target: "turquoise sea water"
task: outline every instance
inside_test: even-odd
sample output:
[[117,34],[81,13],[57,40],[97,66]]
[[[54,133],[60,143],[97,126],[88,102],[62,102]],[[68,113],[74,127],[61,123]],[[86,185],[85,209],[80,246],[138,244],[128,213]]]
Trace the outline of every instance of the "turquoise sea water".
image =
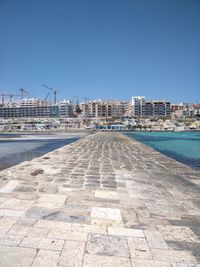
[[194,168],[200,169],[200,132],[133,132],[129,132],[127,135],[160,152],[178,161],[191,166]]

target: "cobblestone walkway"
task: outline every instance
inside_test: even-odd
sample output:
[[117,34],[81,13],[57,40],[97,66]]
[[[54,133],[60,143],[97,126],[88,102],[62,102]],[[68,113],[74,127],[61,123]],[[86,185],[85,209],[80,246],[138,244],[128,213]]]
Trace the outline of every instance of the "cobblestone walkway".
[[41,157],[0,172],[0,267],[76,267],[80,266],[88,267],[200,267],[200,173],[189,168],[121,134],[115,133],[96,133]]

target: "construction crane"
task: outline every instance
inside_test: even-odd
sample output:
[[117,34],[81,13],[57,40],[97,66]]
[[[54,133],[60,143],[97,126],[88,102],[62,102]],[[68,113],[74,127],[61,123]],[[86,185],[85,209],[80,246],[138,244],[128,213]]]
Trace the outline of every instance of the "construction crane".
[[45,101],[46,101],[50,93],[51,92],[48,92],[44,100]]
[[20,95],[14,94],[3,94],[5,93],[1,94],[0,95],[2,98],[2,103],[4,106],[5,102],[5,97],[9,97],[9,99],[8,103],[12,102],[13,97],[17,96],[21,96]]
[[[60,92],[44,84],[42,84],[42,86],[52,91],[53,91],[54,97],[54,104],[58,103],[57,102],[57,93]],[[47,94],[46,98],[46,100],[48,96]]]
[[22,88],[18,90],[22,91],[21,92],[21,98],[23,101],[24,95],[29,95],[31,94]]

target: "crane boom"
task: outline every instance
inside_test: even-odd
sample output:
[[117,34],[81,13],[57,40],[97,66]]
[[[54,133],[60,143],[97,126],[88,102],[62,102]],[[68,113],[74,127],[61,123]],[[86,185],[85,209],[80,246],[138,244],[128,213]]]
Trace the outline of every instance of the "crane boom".
[[30,95],[29,92],[28,92],[22,88],[18,90],[22,91],[21,92],[21,97],[22,101],[24,97],[24,94],[29,95]]
[[45,87],[50,90],[54,91],[54,89],[46,85],[42,84],[43,87]]
[[58,91],[44,84],[42,84],[42,86],[52,91],[53,91],[54,95],[54,104],[58,103],[57,102],[57,95]]
[[49,91],[44,100],[46,101],[50,93]]
[[1,101],[3,105],[5,101],[5,97],[9,97],[9,103],[12,102],[13,97],[17,96],[21,96],[17,94],[10,94],[12,93],[8,94],[10,93],[7,94],[4,93],[0,94],[0,96],[2,97],[2,101]]

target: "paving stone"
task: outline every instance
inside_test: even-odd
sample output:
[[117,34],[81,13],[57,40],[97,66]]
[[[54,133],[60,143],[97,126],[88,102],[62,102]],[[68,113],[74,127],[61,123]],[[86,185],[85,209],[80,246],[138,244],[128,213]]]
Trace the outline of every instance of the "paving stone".
[[13,191],[19,183],[19,181],[17,180],[12,180],[8,182],[5,186],[0,189],[0,193],[9,193]]
[[46,237],[48,233],[49,229],[43,228],[30,227],[22,225],[14,225],[8,232],[8,234],[19,235],[33,237]]
[[7,247],[1,246],[0,253],[0,266],[5,267],[30,267],[31,263],[32,263],[37,253],[37,250],[35,249],[26,248],[14,247]]
[[39,219],[34,225],[36,227],[47,228],[49,229],[54,228],[68,230],[71,228],[71,223],[66,222],[54,221],[47,220],[43,219]]
[[191,252],[196,259],[197,262],[200,262],[200,243],[191,242],[181,241],[167,241],[167,243],[169,247],[169,249],[180,250],[187,250]]
[[82,261],[85,247],[85,243],[83,242],[70,241],[66,241],[63,249],[59,260],[58,265],[64,267],[81,267],[82,265]]
[[95,193],[95,198],[100,198],[107,199],[118,200],[119,198],[118,193],[113,191],[107,191],[97,190]]
[[[52,244],[45,240],[68,242],[87,242],[87,246],[91,251],[85,254],[83,266],[130,266],[129,249],[131,254],[132,266],[197,267],[200,261],[199,244],[200,201],[199,196],[198,183],[194,183],[200,176],[200,172],[185,166],[119,133],[102,132],[90,135],[70,145],[58,149],[44,156],[11,168],[0,173],[0,209],[0,230],[3,241],[10,249],[16,244],[20,246],[23,242],[38,249],[34,267],[38,265],[51,266],[56,260],[49,261],[48,251],[53,251],[56,259],[58,252],[68,259],[70,256],[64,255],[68,250],[56,244],[54,249]],[[36,176],[29,175],[36,170],[45,170]],[[81,261],[71,260],[70,265],[80,265]],[[57,267],[62,267],[61,262]],[[21,238],[25,239],[18,243]],[[115,240],[119,237],[119,242]],[[129,242],[127,247],[127,238]]]
[[29,193],[37,191],[36,190],[36,188],[32,186],[16,186],[14,189],[14,191],[21,192],[29,192]]
[[71,229],[69,230],[82,233],[97,233],[106,234],[106,232],[107,230],[105,226],[97,225],[92,225],[82,224],[72,223],[71,225]]
[[128,245],[130,250],[130,254],[132,259],[138,258],[145,259],[152,259],[152,256],[150,250],[146,241],[144,238],[142,238],[128,237]]
[[200,264],[189,263],[185,263],[181,262],[183,263],[178,262],[176,263],[177,267],[200,267]]
[[4,203],[7,199],[8,198],[0,197],[0,204]]
[[38,248],[40,249],[57,250],[61,250],[63,246],[64,242],[63,240],[54,239],[46,238],[41,238],[25,237],[21,243],[20,242],[20,247]]
[[0,205],[0,208],[7,209],[26,210],[34,203],[34,201],[26,200],[21,200],[14,198],[10,198],[8,199],[4,202],[4,203]]
[[1,209],[0,212],[0,216],[6,216],[15,217],[19,217],[23,216],[25,212],[20,210],[5,209]]
[[126,237],[112,236],[103,235],[95,234],[89,234],[86,248],[86,252],[90,254],[103,255],[111,256],[128,257],[130,256],[129,253]]
[[110,235],[114,235],[134,237],[144,237],[144,234],[142,230],[138,229],[134,229],[120,228],[108,227],[108,234]]
[[0,220],[0,233],[6,233],[12,226],[13,225],[16,223],[17,219],[18,218],[3,217],[1,217]]
[[148,244],[150,248],[157,248],[164,249],[168,249],[168,245],[167,244],[164,240],[162,234],[159,232],[153,231],[149,231],[145,230],[144,232],[147,239]]
[[28,217],[32,218],[43,219],[43,218],[45,219],[58,221],[67,222],[82,222],[86,220],[86,217],[80,214],[71,214],[71,215],[65,212],[60,211],[56,209],[49,209],[41,207],[32,207],[31,209],[27,210],[25,215]]
[[111,227],[124,228],[124,225],[122,221],[118,221],[105,219],[100,219],[92,218],[91,221],[91,225],[96,225],[104,228],[109,227]]
[[65,201],[67,197],[66,195],[50,194],[43,194],[39,197],[38,202],[51,202],[59,204],[63,204]]
[[86,241],[87,239],[87,232],[78,232],[72,231],[70,228],[69,230],[61,229],[54,228],[49,231],[48,238],[56,238],[68,240],[77,241]]
[[164,239],[168,240],[177,241],[198,242],[200,243],[200,240],[195,234],[189,227],[181,226],[158,226],[159,231],[163,234]]
[[5,245],[18,246],[22,239],[22,237],[8,234],[0,234],[0,245]]
[[180,262],[178,261],[187,262],[192,262],[196,263],[195,257],[188,251],[180,251],[161,249],[151,249],[151,251],[153,258],[157,260],[169,261]]
[[20,218],[16,221],[15,225],[22,226],[32,227],[37,221],[36,219],[23,217],[21,218]]
[[91,217],[96,218],[104,219],[115,220],[121,221],[122,220],[120,210],[118,209],[107,208],[93,207],[91,213]]
[[32,263],[31,267],[56,267],[57,265],[58,260],[60,255],[60,252],[58,251],[54,251],[42,250],[40,249],[35,259],[34,260],[33,265]]
[[177,267],[176,263],[174,262],[159,261],[153,260],[147,260],[137,259],[133,259],[131,260],[132,266],[133,267],[146,267],[144,266],[151,267]]
[[107,256],[95,255],[85,254],[84,256],[83,267],[119,267],[131,267],[130,261],[128,258],[120,257]]

